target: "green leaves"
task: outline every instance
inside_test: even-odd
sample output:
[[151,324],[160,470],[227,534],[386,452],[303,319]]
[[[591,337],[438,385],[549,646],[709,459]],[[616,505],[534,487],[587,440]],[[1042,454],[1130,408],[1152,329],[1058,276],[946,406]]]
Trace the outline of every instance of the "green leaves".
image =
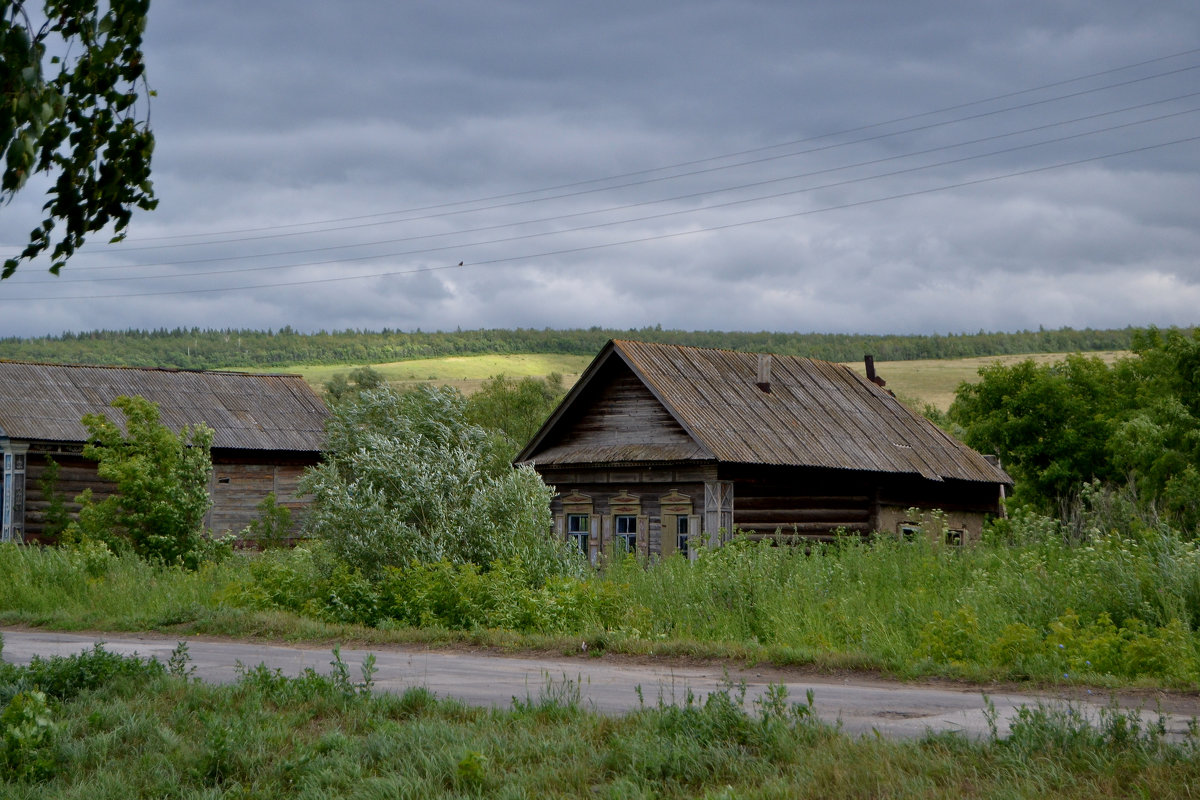
[[[4,170],[0,180],[0,202],[9,202],[35,172],[56,176],[43,209],[47,214],[19,255],[5,260],[0,279],[10,277],[22,263],[50,250],[55,275],[90,234],[112,226],[115,241],[121,239],[135,209],[152,210],[157,204],[149,179],[154,140],[148,124],[148,112],[137,114],[138,99],[151,93],[145,84],[142,39],[149,0],[111,0],[105,5],[96,0],[44,0],[44,24],[35,26],[25,0],[0,0],[0,151],[4,156]],[[48,44],[69,54],[66,61],[55,54],[46,65],[60,68],[49,80],[42,71]]]
[[549,512],[551,492],[532,469],[511,469],[501,437],[467,421],[466,400],[455,390],[426,388],[405,395],[386,387],[362,392],[336,406],[328,425],[325,463],[308,472],[300,487],[315,497],[305,522],[310,533],[324,539],[339,560],[371,579],[379,578],[387,566],[402,567],[414,562],[474,563],[485,568],[499,559],[520,557],[537,580],[576,568],[564,544],[553,537]]
[[1195,532],[1200,520],[1200,335],[1151,329],[1134,335],[1134,356],[1108,366],[1099,359],[1075,355],[1058,364],[1038,364],[1028,361],[1010,366],[997,365],[981,371],[980,383],[961,386],[948,415],[952,421],[962,426],[967,443],[981,451],[998,453],[1017,483],[1016,496],[1045,512],[1059,511],[1059,502],[1078,496],[1082,484],[1095,478],[1110,484],[1131,482],[1145,505],[1167,515],[1187,531]]
[[91,437],[82,454],[98,461],[98,476],[115,484],[116,493],[97,502],[86,492],[77,499],[82,505],[74,532],[79,537],[95,539],[119,546],[125,541],[139,556],[169,564],[181,563],[194,568],[200,556],[202,523],[211,502],[207,488],[211,464],[212,430],[203,425],[184,429],[178,436],[159,421],[158,406],[142,398],[121,396],[111,404],[124,413],[126,433],[107,417],[97,414],[84,415],[83,421]]

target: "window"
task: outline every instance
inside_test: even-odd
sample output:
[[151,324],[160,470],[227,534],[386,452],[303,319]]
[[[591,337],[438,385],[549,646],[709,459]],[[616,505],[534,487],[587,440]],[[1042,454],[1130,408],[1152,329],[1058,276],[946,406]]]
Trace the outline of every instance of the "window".
[[687,516],[680,515],[675,517],[676,521],[676,551],[686,558],[689,556],[689,521]]
[[947,545],[961,545],[964,540],[964,531],[960,529],[948,529],[945,534],[945,540]]
[[618,554],[628,554],[637,552],[637,515],[620,514],[614,516],[615,542]]
[[574,543],[585,557],[589,556],[590,545],[589,514],[567,514],[566,519],[566,533],[568,540]]
[[900,524],[898,529],[902,540],[907,541],[911,541],[915,540],[917,536],[921,534],[921,528],[918,523],[905,522]]

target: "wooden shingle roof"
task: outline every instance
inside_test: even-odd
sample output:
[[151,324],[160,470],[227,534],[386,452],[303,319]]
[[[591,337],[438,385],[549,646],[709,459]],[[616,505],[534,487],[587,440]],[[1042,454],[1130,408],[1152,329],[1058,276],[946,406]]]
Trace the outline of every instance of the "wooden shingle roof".
[[327,408],[300,375],[295,375],[67,365],[0,361],[0,434],[11,439],[71,443],[85,442],[89,436],[80,419],[87,413],[103,413],[119,425],[123,424],[122,414],[109,406],[116,397],[139,395],[159,405],[161,421],[174,431],[203,422],[214,430],[214,448],[316,452],[322,448]]
[[[994,483],[1012,483],[1006,473],[871,382],[847,367],[815,359],[772,355],[769,392],[757,386],[759,354],[614,339],[606,345],[556,411],[516,460],[541,464],[598,463],[597,453],[578,452],[563,435],[582,412],[571,413],[572,405],[596,396],[614,373],[614,359],[632,372],[690,438],[693,448],[674,446],[686,460],[714,460],[721,463],[797,466],[916,474],[930,480],[953,479]],[[662,447],[623,445],[622,462],[664,460]]]

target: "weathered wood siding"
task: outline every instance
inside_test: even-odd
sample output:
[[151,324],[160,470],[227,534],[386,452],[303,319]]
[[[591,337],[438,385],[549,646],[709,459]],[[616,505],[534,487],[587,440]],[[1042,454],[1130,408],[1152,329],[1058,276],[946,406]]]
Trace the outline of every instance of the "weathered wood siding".
[[[590,514],[592,528],[589,557],[597,561],[612,551],[615,538],[614,518],[619,514],[629,514],[638,517],[638,552],[646,557],[663,554],[662,497],[676,498],[668,516],[679,516],[682,505],[690,505],[695,521],[694,542],[700,543],[699,516],[704,510],[704,483],[715,480],[716,466],[699,464],[665,465],[660,464],[637,468],[619,468],[589,469],[580,466],[542,471],[544,480],[557,490],[551,508],[558,534],[566,537],[564,518],[566,512]],[[577,502],[564,509],[564,498],[575,500],[587,499],[588,503]],[[678,502],[680,496],[688,498],[686,503]]]
[[647,449],[641,457],[652,460],[654,449],[677,447],[694,449],[694,443],[688,434],[644,385],[629,370],[625,370],[599,391],[585,412],[574,419],[554,445],[569,448],[581,454],[598,447],[628,446]]
[[238,454],[214,451],[210,491],[213,503],[204,525],[217,536],[229,532],[236,535],[258,517],[257,505],[273,492],[278,504],[292,510],[293,533],[298,531],[309,498],[299,494],[298,484],[306,468],[318,462],[314,455],[276,453],[271,460],[256,460],[254,454]]
[[[205,527],[214,534],[239,533],[259,515],[256,506],[273,491],[279,504],[292,510],[293,532],[298,532],[309,497],[299,495],[298,483],[307,467],[318,462],[316,454],[275,453],[270,452],[245,454],[214,451],[214,465],[209,487],[213,505],[205,519]],[[41,485],[50,457],[60,466],[56,491],[62,498],[71,517],[76,518],[80,506],[74,499],[90,488],[95,499],[100,500],[112,494],[116,486],[98,476],[96,463],[71,450],[31,448],[27,460],[25,497],[25,537],[27,542],[50,544],[44,532],[45,514],[50,502]]]
[[54,543],[45,536],[45,515],[52,499],[41,488],[50,457],[59,465],[59,475],[55,492],[60,495],[71,518],[76,518],[80,505],[74,500],[87,489],[91,490],[96,500],[101,500],[113,493],[115,485],[98,477],[95,461],[85,459],[78,453],[58,451],[48,452],[31,449],[28,455],[26,474],[25,500],[25,540],[29,543]]

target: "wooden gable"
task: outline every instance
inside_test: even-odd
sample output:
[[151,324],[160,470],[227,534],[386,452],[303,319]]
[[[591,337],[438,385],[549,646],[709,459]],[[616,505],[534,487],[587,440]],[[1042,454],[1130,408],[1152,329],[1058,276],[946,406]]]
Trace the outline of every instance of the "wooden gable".
[[552,419],[540,437],[533,442],[521,459],[539,463],[584,463],[701,460],[711,459],[711,455],[699,445],[642,381],[620,358],[608,361],[592,375],[585,389],[562,407],[568,412]]

